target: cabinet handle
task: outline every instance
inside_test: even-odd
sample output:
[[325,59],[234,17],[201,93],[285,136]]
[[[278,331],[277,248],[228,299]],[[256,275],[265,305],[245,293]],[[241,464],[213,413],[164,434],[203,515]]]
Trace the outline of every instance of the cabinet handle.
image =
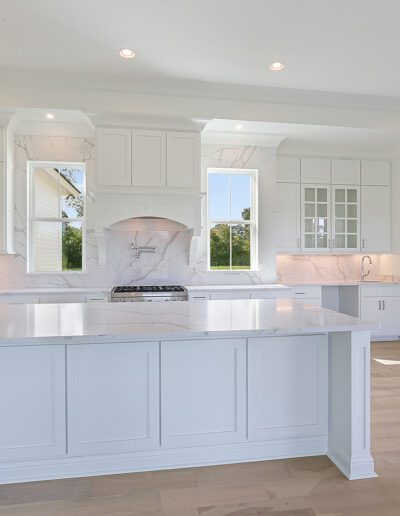
[[362,247],[364,250],[365,246],[365,239],[362,239]]
[[297,248],[300,248],[300,240],[301,239],[297,238]]
[[381,302],[379,299],[378,304],[378,309],[380,312],[381,308]]
[[382,303],[383,307],[383,310],[385,310],[385,302],[383,299]]
[[333,239],[332,246],[334,249],[335,247],[335,239]]
[[328,246],[327,247],[328,249],[331,248],[331,239],[328,239]]

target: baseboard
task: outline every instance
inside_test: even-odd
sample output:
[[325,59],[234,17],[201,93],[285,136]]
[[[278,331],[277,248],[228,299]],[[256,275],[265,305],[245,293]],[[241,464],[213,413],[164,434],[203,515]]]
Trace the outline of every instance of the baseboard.
[[360,455],[355,458],[350,460],[344,452],[338,448],[332,445],[329,445],[328,452],[327,454],[330,459],[343,474],[350,480],[354,480],[370,478],[374,478],[378,476],[375,471],[374,466],[374,460],[370,454],[364,454]]
[[31,461],[23,461],[0,464],[0,484],[4,484],[64,478],[82,477],[168,469],[173,469],[235,463],[259,461],[311,456],[326,455],[327,451],[327,435],[314,437],[257,442],[196,447],[183,449],[160,449],[152,451],[127,454],[102,455],[86,457],[62,457],[51,459]]

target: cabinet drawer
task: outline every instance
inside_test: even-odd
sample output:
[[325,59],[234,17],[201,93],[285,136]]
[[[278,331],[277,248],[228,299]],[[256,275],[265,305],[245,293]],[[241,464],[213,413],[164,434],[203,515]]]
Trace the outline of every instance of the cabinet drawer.
[[384,297],[395,297],[400,296],[400,285],[376,286],[363,286],[363,284],[360,288],[360,298],[373,297],[381,298]]
[[39,296],[25,295],[4,295],[0,296],[0,304],[35,304],[40,303],[40,299]]
[[287,298],[291,297],[291,292],[288,288],[288,290],[276,291],[278,290],[266,291],[252,291],[250,294],[250,298],[253,299],[278,299]]
[[218,292],[211,292],[210,297],[211,300],[227,300],[246,299],[250,299],[250,292],[248,291],[224,291],[220,292],[216,291]]
[[292,297],[295,298],[299,299],[314,298],[321,298],[321,286],[299,286],[292,289]]
[[87,303],[104,302],[104,303],[109,301],[109,296],[107,295],[87,295],[89,296],[85,296],[85,302]]
[[77,294],[73,295],[74,294],[58,295],[48,294],[50,295],[44,295],[40,296],[40,303],[84,303],[85,301],[85,296]]

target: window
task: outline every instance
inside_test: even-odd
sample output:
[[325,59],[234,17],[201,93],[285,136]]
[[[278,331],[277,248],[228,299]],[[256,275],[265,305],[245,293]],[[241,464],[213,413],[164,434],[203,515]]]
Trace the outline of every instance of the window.
[[67,163],[29,162],[28,170],[28,272],[42,273],[69,272],[80,272],[84,271],[85,231],[85,163]]
[[257,221],[256,190],[257,170],[208,169],[208,253],[210,270],[242,270],[257,269]]

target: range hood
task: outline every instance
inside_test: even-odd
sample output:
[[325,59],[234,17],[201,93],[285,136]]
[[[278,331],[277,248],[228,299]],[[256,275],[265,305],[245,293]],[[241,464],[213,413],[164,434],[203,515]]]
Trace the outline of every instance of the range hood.
[[202,194],[172,194],[168,193],[152,194],[133,193],[125,194],[96,193],[94,201],[95,231],[98,247],[98,260],[99,266],[106,267],[107,259],[104,230],[141,230],[145,231],[190,230],[192,235],[189,253],[189,266],[194,266],[197,254],[197,246],[201,231],[201,210]]

